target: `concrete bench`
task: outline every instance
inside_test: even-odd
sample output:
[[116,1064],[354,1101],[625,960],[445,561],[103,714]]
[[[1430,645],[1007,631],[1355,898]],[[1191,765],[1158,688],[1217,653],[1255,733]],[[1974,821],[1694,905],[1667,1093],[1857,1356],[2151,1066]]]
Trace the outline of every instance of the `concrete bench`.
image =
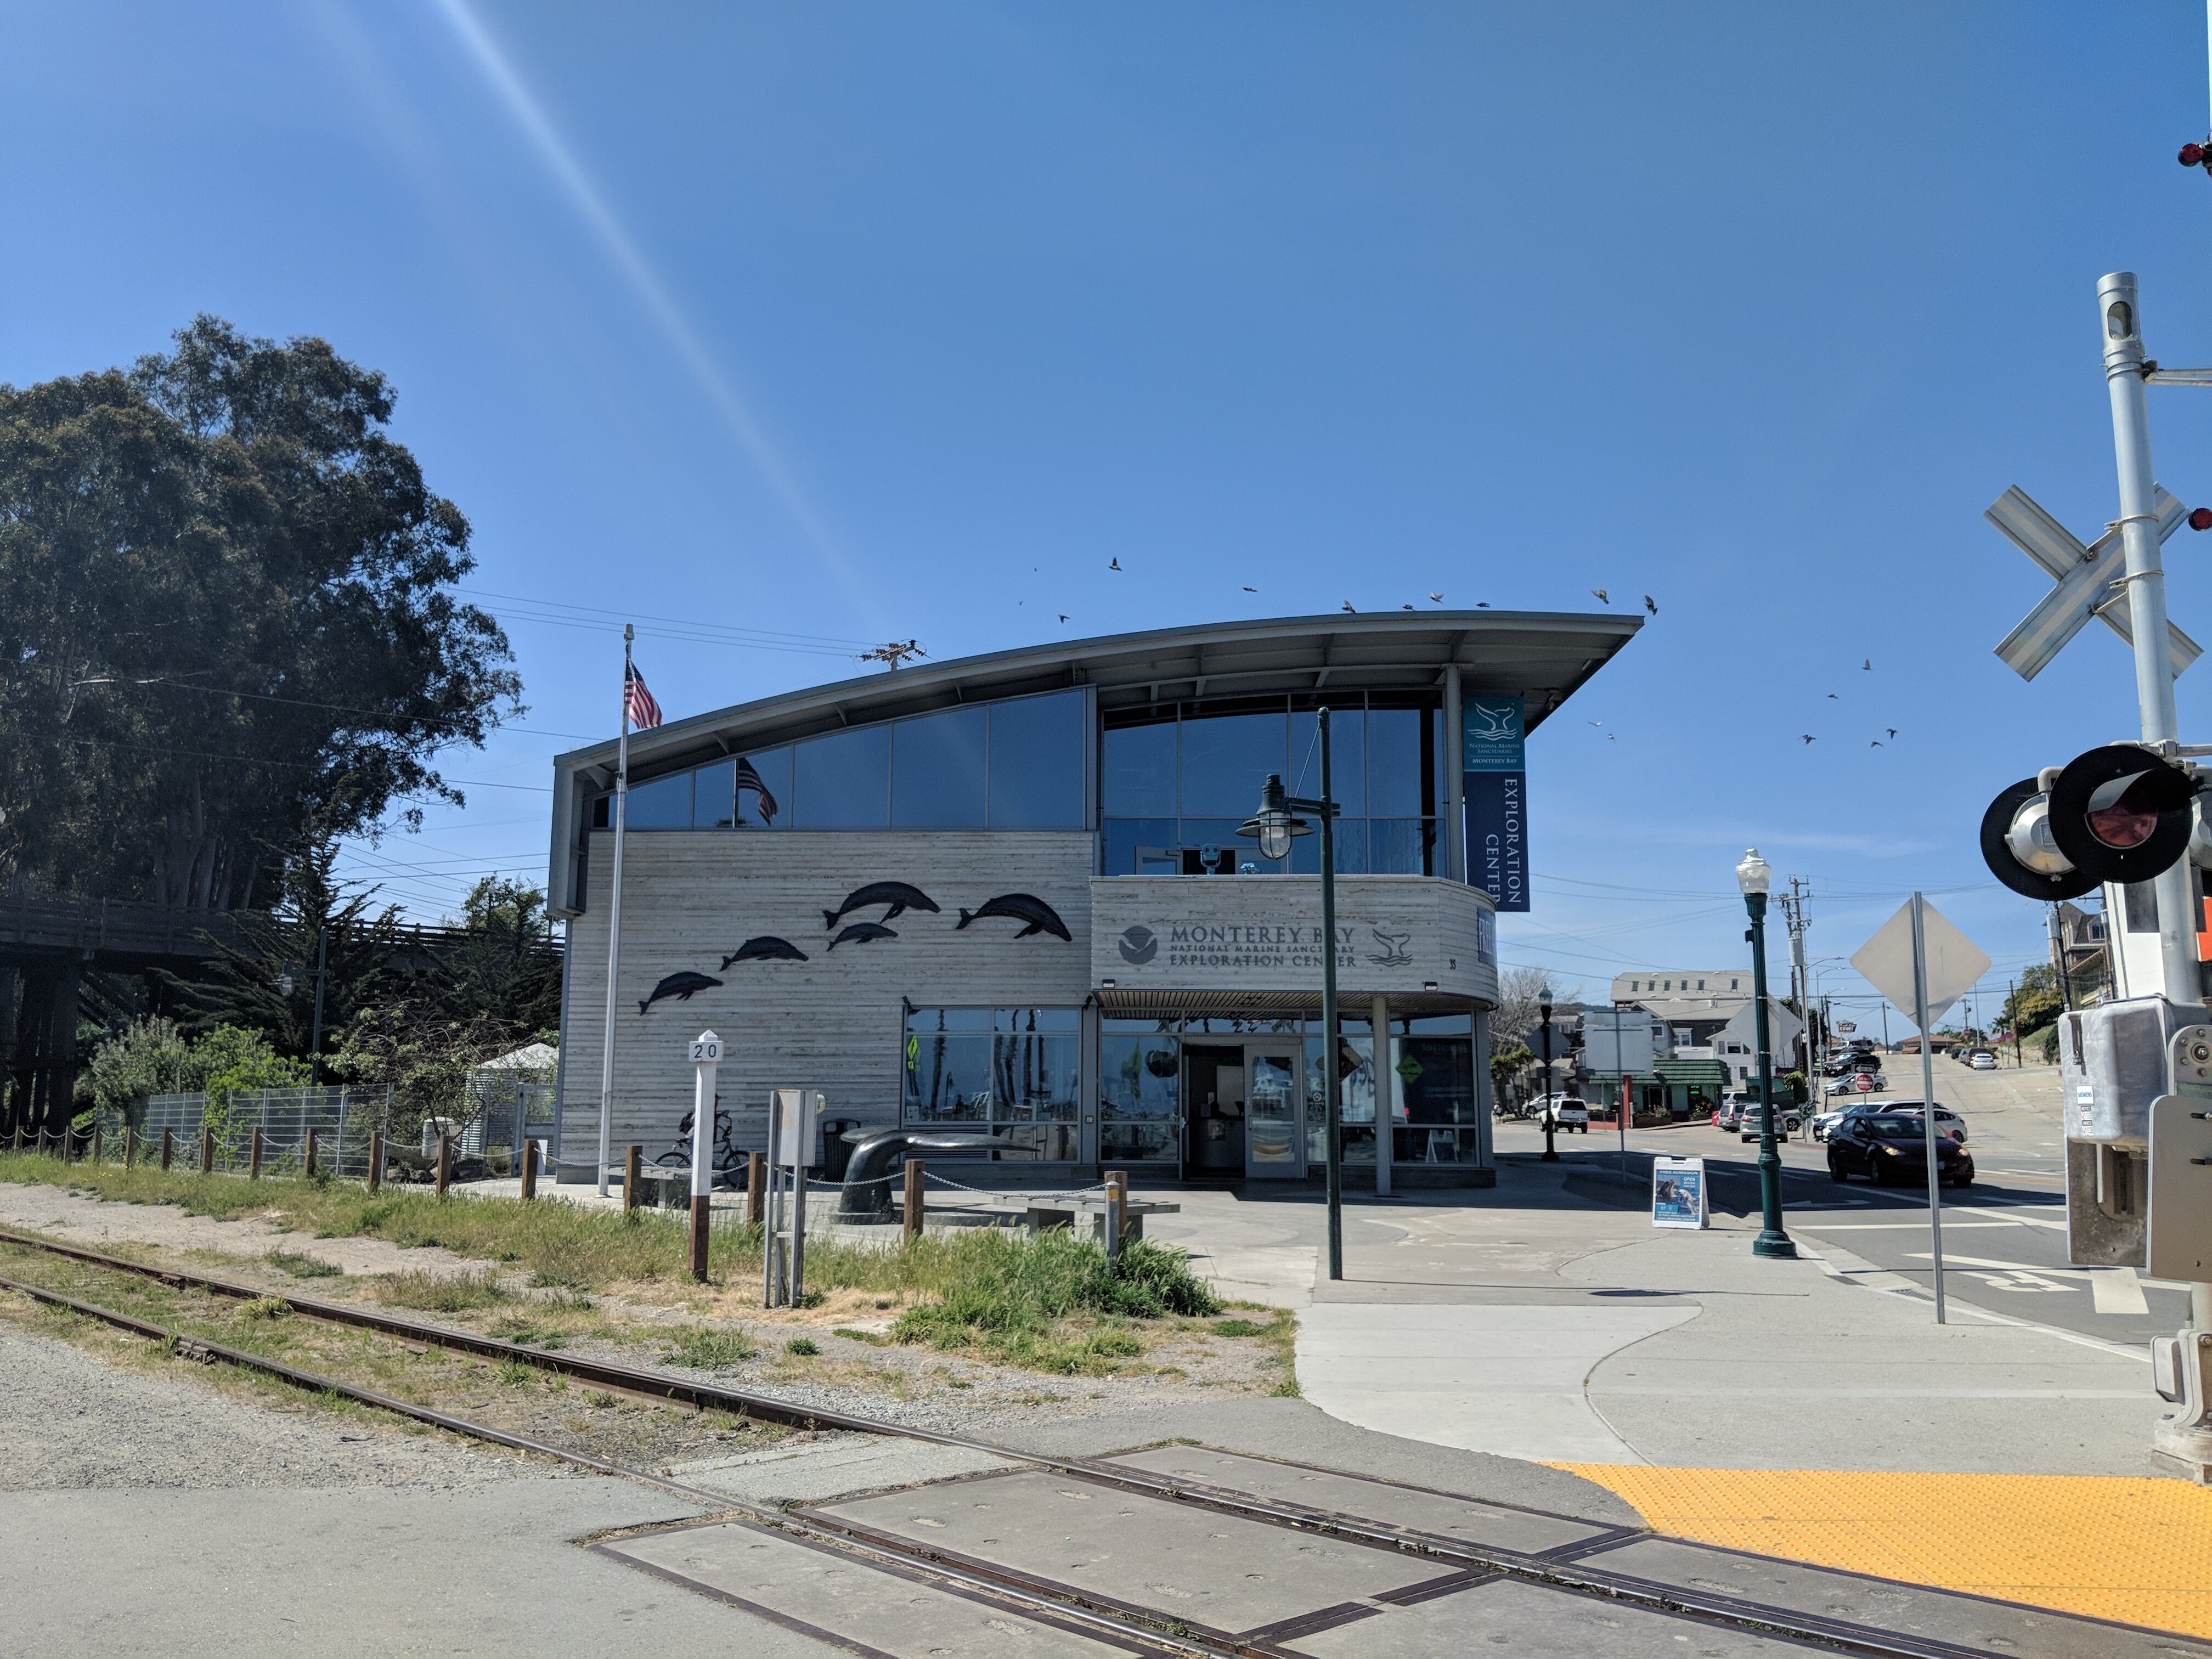
[[[1107,1203],[1102,1199],[1031,1200],[1025,1207],[1027,1231],[1032,1233],[1060,1228],[1070,1228],[1078,1237],[1103,1243],[1107,1236]],[[1123,1241],[1141,1240],[1144,1236],[1144,1220],[1148,1213],[1179,1213],[1180,1204],[1133,1199],[1124,1202]]]

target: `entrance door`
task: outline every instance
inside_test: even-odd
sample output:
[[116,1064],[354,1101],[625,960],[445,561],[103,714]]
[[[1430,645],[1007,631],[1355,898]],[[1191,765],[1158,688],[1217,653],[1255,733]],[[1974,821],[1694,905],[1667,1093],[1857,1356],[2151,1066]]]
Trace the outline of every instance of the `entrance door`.
[[1305,1170],[1300,1056],[1297,1049],[1289,1046],[1255,1047],[1246,1049],[1246,1108],[1245,1172],[1248,1178],[1303,1179]]

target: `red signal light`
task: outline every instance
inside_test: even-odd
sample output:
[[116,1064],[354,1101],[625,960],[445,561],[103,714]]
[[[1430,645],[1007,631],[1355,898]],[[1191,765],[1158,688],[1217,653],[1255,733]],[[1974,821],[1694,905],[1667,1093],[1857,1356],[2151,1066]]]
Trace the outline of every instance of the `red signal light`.
[[2204,145],[2191,142],[2182,146],[2178,155],[2178,162],[2185,167],[2195,167],[2205,163],[2207,150]]
[[2192,530],[2202,532],[2212,529],[2212,507],[2199,507],[2190,512],[2187,521]]

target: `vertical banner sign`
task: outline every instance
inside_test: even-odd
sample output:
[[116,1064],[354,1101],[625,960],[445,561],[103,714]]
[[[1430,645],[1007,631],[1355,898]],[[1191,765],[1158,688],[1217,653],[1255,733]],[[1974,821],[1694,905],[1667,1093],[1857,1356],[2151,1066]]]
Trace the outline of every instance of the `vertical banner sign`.
[[1469,696],[1463,699],[1462,744],[1468,883],[1488,892],[1500,911],[1524,912],[1529,908],[1522,702],[1516,696]]

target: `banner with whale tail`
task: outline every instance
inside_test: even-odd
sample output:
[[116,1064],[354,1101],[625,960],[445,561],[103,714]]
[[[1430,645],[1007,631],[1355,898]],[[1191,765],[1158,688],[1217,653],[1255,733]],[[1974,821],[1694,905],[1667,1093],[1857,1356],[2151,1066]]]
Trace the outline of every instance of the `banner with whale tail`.
[[1501,912],[1524,912],[1529,906],[1523,700],[1516,696],[1470,696],[1463,699],[1461,739],[1468,883],[1487,891]]

